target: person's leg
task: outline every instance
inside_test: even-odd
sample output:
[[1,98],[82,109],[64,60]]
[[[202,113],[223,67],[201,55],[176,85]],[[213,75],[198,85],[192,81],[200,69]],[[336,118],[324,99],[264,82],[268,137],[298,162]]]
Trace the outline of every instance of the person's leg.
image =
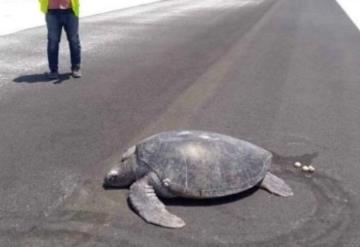
[[59,49],[59,45],[61,38],[61,32],[62,26],[60,21],[59,16],[57,13],[49,12],[46,15],[46,20],[48,32],[48,41],[47,48],[48,60],[49,68],[51,73],[57,73],[58,71],[58,63]]
[[79,34],[79,17],[75,16],[73,12],[70,12],[66,14],[66,18],[64,26],[69,44],[71,59],[71,68],[74,77],[81,77],[80,69],[81,59],[81,48]]

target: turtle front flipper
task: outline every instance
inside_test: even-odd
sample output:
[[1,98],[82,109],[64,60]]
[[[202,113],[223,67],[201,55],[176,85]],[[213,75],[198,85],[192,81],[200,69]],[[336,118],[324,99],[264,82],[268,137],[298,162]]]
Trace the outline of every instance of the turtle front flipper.
[[130,202],[134,208],[143,219],[148,222],[154,224],[165,227],[172,228],[180,228],[185,226],[185,222],[180,218],[170,213],[166,210],[165,206],[159,199],[156,195],[153,187],[151,184],[150,174],[135,182],[130,188],[130,192],[129,199],[130,197]]
[[291,188],[280,178],[269,172],[268,172],[263,180],[260,185],[260,187],[267,190],[272,193],[276,195],[285,197],[292,196],[293,194],[293,192]]

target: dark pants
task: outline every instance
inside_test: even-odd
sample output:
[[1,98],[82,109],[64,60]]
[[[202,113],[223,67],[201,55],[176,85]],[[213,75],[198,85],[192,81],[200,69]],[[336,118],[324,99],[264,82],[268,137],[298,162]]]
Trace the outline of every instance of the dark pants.
[[80,68],[81,58],[81,49],[79,35],[79,18],[74,15],[73,11],[69,9],[70,10],[49,10],[46,16],[46,20],[48,32],[48,43],[47,50],[48,56],[49,68],[51,72],[57,72],[58,70],[59,42],[60,44],[62,28],[65,30],[69,44],[71,59],[71,68],[72,70]]

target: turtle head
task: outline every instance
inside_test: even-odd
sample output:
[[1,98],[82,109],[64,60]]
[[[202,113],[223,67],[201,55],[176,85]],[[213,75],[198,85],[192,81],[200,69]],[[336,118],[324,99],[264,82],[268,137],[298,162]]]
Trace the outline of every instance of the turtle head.
[[134,157],[130,157],[124,160],[123,160],[118,164],[111,169],[105,176],[104,181],[104,186],[105,188],[118,187],[118,188],[125,187],[129,186],[136,178],[135,169],[136,165]]

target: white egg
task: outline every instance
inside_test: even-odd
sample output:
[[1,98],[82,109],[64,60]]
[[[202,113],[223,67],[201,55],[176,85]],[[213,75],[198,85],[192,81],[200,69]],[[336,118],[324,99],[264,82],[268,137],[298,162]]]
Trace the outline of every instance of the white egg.
[[295,161],[294,166],[298,168],[302,167],[302,164],[300,162],[296,162]]
[[309,172],[315,172],[315,168],[311,165],[308,166]]
[[302,169],[302,171],[307,172],[309,171],[309,166],[303,166]]

